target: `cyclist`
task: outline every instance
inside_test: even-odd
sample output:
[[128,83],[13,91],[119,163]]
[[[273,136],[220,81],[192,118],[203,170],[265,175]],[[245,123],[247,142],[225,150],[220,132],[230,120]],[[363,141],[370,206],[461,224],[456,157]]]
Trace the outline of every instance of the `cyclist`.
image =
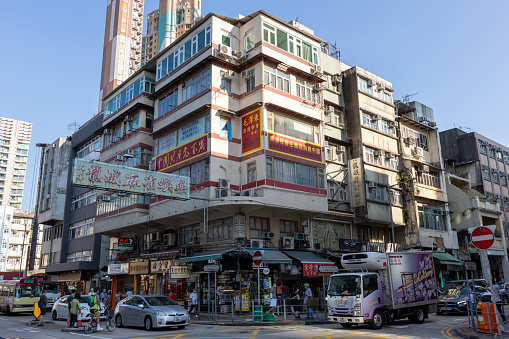
[[99,293],[99,288],[94,288],[93,292],[89,298],[89,301],[91,316],[90,322],[93,323],[94,321],[94,316],[96,317],[97,329],[98,330],[102,330],[102,328],[100,325],[100,305],[98,291]]

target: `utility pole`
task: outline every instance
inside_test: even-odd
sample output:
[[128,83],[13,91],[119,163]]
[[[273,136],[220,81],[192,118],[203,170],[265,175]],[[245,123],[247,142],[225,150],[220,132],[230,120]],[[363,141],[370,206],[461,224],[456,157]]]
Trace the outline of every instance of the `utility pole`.
[[39,171],[39,175],[37,189],[36,203],[34,217],[32,227],[32,231],[30,251],[29,262],[29,266],[28,270],[33,270],[35,265],[37,245],[38,233],[39,226],[38,222],[39,210],[40,194],[42,183],[42,179],[44,159],[44,151],[48,144],[46,143],[37,143],[35,147],[41,147],[40,166]]

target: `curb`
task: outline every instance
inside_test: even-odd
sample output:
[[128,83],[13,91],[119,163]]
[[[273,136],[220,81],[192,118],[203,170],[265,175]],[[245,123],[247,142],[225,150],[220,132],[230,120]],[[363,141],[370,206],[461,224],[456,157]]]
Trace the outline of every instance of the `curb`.
[[459,336],[466,339],[480,339],[480,337],[479,336],[470,334],[460,328],[456,328],[458,329],[455,329],[455,333]]
[[61,332],[84,332],[84,327],[70,328],[66,327],[61,329]]
[[315,321],[311,322],[299,321],[278,321],[274,322],[201,322],[199,323],[208,325],[217,326],[270,326],[293,325],[297,326],[310,325],[327,324],[331,324],[335,322],[327,321]]

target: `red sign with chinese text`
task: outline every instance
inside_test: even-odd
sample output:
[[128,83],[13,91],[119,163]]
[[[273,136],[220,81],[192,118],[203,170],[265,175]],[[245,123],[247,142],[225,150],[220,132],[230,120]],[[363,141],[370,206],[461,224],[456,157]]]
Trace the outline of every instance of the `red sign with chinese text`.
[[190,141],[180,146],[173,149],[162,154],[157,156],[155,162],[155,170],[160,171],[164,170],[188,160],[192,159],[208,152],[208,134],[207,134]]
[[242,130],[241,137],[241,155],[257,150],[261,148],[261,107],[251,112],[242,116],[241,119]]
[[272,151],[291,156],[296,157],[314,162],[323,163],[322,158],[322,148],[320,145],[303,141],[289,137],[277,134],[273,132],[268,132],[267,135],[268,142],[267,143],[267,148]]
[[332,275],[332,273],[322,273],[318,272],[318,267],[321,266],[332,266],[335,264],[315,263],[303,263],[303,276],[306,277],[320,277],[324,274],[327,278],[328,277]]

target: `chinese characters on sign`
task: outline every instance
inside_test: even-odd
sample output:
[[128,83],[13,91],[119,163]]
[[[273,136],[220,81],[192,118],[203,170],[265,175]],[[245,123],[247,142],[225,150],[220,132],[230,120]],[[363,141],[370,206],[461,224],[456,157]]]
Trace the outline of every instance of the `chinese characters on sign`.
[[241,119],[242,130],[241,137],[241,155],[257,150],[261,148],[261,108],[256,110],[242,116]]
[[356,207],[363,206],[365,203],[364,186],[363,175],[362,162],[361,158],[350,159],[350,168],[352,187],[352,200],[351,198],[352,207]]
[[122,166],[99,162],[95,162],[80,158],[76,158],[74,163],[72,183],[75,185],[123,191],[145,194],[164,196],[185,199],[189,199],[189,177],[169,174]]
[[129,270],[128,274],[130,275],[137,274],[148,274],[149,272],[149,261],[131,261],[133,262],[129,262]]
[[287,155],[311,161],[316,162],[322,163],[322,148],[320,145],[303,141],[289,137],[280,135],[273,132],[267,132],[267,139],[268,137],[267,148],[272,151],[273,151]]
[[155,162],[155,171],[162,171],[176,165],[188,160],[192,159],[200,155],[204,154],[208,152],[208,134],[207,134],[186,143],[167,152],[157,156]]
[[333,266],[333,264],[317,263],[303,263],[303,276],[306,277],[321,277],[322,275],[329,276],[333,274],[331,273],[322,273],[318,272],[318,267],[321,266]]
[[185,279],[189,278],[190,272],[190,266],[172,266],[170,272],[170,278],[177,279]]
[[132,238],[124,238],[122,237],[118,239],[118,246],[121,247],[128,247],[132,248],[133,246],[134,239]]

